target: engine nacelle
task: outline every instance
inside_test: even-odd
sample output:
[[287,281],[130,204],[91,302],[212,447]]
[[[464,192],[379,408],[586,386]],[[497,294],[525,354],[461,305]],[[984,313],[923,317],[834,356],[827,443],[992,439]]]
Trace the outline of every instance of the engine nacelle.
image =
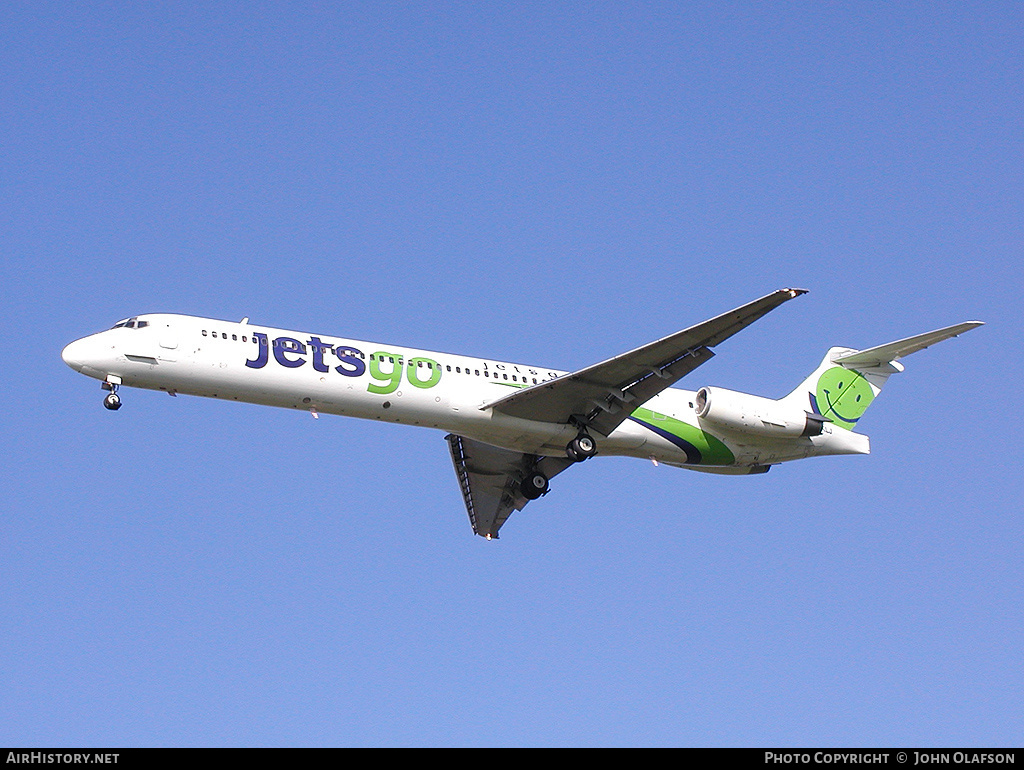
[[826,418],[792,406],[785,407],[778,401],[718,388],[703,387],[696,393],[695,412],[702,420],[733,431],[769,437],[807,437],[821,434]]

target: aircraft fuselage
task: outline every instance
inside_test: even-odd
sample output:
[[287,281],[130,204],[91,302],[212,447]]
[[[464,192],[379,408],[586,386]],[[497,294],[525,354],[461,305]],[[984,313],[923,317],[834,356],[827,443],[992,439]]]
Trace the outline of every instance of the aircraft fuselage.
[[[122,325],[72,342],[62,353],[70,367],[86,375],[118,385],[236,401],[434,428],[466,436],[501,448],[544,456],[564,456],[567,442],[577,435],[576,426],[512,417],[485,406],[510,392],[567,375],[561,370],[254,325],[173,314],[150,314],[129,319],[131,326]],[[694,415],[694,391],[670,388],[645,403],[607,437],[600,437],[600,454],[639,457],[693,469],[744,472],[751,467],[818,454],[830,454],[823,436],[784,442],[729,436],[727,431],[711,431]],[[698,439],[682,442],[674,431],[662,429],[668,425],[686,424]]]

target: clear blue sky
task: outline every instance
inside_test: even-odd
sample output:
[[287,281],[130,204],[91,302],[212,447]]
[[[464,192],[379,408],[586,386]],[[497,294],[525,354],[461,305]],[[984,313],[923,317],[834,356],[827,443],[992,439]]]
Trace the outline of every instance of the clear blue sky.
[[[1020,314],[1024,239],[1024,12],[1020,3],[29,3],[0,8],[0,273],[4,353],[0,553],[0,745],[1020,745],[1024,724]],[[715,384],[777,398],[798,384],[832,344],[864,347],[972,318],[988,326],[912,357],[861,423],[874,454],[794,463],[755,478],[717,478],[624,459],[600,458],[557,477],[550,495],[509,519],[497,543],[472,536],[441,433],[125,389],[121,412],[103,410],[99,386],[61,363],[64,344],[140,312],[183,312],[571,369],[603,359],[785,286],[812,290],[726,343],[685,385]]]

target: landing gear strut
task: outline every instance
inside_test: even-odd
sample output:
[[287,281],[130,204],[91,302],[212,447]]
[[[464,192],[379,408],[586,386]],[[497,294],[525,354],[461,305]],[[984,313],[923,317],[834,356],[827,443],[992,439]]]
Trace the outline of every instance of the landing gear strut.
[[102,382],[102,389],[110,391],[108,395],[103,398],[103,405],[106,409],[114,411],[118,410],[122,406],[120,398],[117,394],[118,384],[111,382]]
[[577,437],[570,441],[566,448],[566,453],[569,458],[575,462],[581,462],[594,456],[597,454],[597,445],[593,438],[585,432],[581,432]]

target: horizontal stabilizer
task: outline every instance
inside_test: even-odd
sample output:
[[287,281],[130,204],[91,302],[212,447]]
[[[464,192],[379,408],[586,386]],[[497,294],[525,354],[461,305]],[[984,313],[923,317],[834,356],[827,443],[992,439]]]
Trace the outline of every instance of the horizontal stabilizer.
[[970,321],[863,350],[840,354],[832,358],[833,363],[852,368],[867,368],[882,367],[901,358],[924,349],[936,343],[953,337],[982,325],[981,321]]

